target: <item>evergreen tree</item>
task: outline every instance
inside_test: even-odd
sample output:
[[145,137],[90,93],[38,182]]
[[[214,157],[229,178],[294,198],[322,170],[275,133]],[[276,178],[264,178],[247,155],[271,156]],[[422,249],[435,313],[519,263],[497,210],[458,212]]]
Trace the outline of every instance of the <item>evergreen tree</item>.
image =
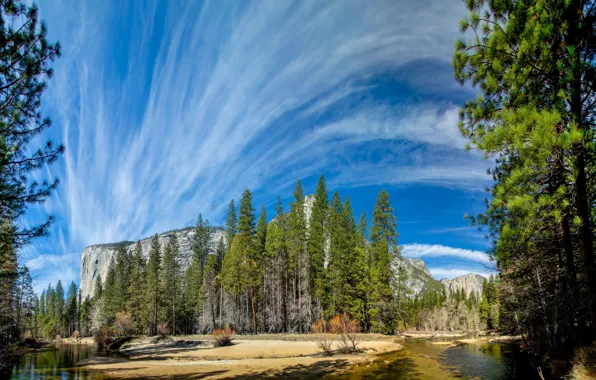
[[[31,172],[40,169],[46,170],[46,165],[56,160],[63,151],[62,145],[57,147],[50,141],[37,150],[33,145],[39,144],[39,135],[51,125],[50,120],[41,116],[40,109],[42,95],[53,72],[50,65],[60,54],[60,44],[47,41],[47,29],[45,23],[39,21],[39,13],[36,5],[26,5],[19,1],[5,1],[0,4],[0,76],[0,157],[0,346],[0,358],[10,357],[9,350],[20,335],[21,315],[14,310],[21,306],[14,298],[20,291],[15,282],[21,281],[21,291],[26,288],[28,271],[19,272],[17,264],[17,251],[33,239],[45,235],[54,218],[50,217],[40,225],[29,226],[23,223],[23,216],[30,205],[43,203],[56,187],[59,180],[37,182]],[[7,361],[0,359],[0,371],[5,369]]]
[[63,313],[65,300],[64,289],[62,285],[61,280],[58,280],[55,290],[55,312],[56,322],[57,334],[62,334]]
[[325,182],[324,176],[321,175],[318,182],[309,223],[308,238],[308,250],[311,261],[311,267],[310,271],[311,281],[311,288],[313,292],[314,311],[318,313],[326,307],[328,289],[325,270],[325,256],[328,237],[327,224],[329,204],[328,203],[328,194]]
[[272,332],[289,331],[288,301],[289,297],[288,274],[289,275],[287,245],[288,219],[283,210],[281,200],[279,196],[276,208],[276,216],[267,227],[266,254],[264,262],[264,291],[265,303],[263,320],[267,327],[266,330]]
[[371,233],[370,263],[371,277],[371,285],[372,291],[370,308],[368,312],[371,318],[372,327],[374,331],[387,333],[392,332],[394,326],[392,324],[393,313],[390,307],[393,301],[393,290],[391,286],[394,275],[392,272],[391,266],[394,256],[399,254],[397,243],[397,221],[389,202],[389,195],[384,189],[378,195],[376,204],[373,213]]
[[196,225],[195,230],[195,235],[193,239],[193,251],[197,258],[200,263],[201,271],[204,267],[209,253],[210,244],[211,228],[207,219],[203,219],[202,214],[199,214]]
[[102,275],[98,274],[94,285],[94,291],[93,296],[94,300],[99,300],[103,294],[103,286],[101,276]]
[[237,223],[236,210],[234,200],[231,200],[229,204],[228,212],[225,220],[226,242],[228,249],[228,251],[231,250],[232,241],[236,234],[237,230]]
[[65,149],[61,146],[56,147],[50,140],[40,149],[31,148],[30,142],[51,126],[50,119],[42,117],[39,111],[42,95],[47,87],[46,81],[50,78],[53,72],[49,65],[60,55],[60,44],[48,42],[46,24],[39,22],[38,9],[35,5],[28,7],[18,1],[9,1],[1,3],[0,36],[0,87],[2,91],[0,98],[0,154],[2,161],[0,168],[0,200],[2,221],[12,223],[11,229],[0,229],[0,242],[12,245],[16,251],[34,238],[45,235],[54,218],[49,217],[45,223],[31,227],[24,227],[16,223],[31,204],[43,203],[56,187],[58,180],[44,182],[40,184],[32,179],[31,172],[45,167],[45,164],[54,162]]
[[304,193],[300,180],[298,180],[293,193],[294,200],[290,205],[288,239],[288,248],[289,268],[291,272],[293,300],[292,305],[292,311],[294,322],[298,331],[303,332],[310,328],[310,324],[312,319],[312,302],[310,298],[310,276],[311,264],[308,256],[306,218],[304,206]]
[[120,245],[116,251],[115,272],[115,307],[117,312],[126,310],[129,298],[129,293],[131,273],[131,258],[124,245]]
[[119,309],[121,300],[119,299],[116,266],[114,261],[111,261],[108,270],[101,299],[102,299],[102,314],[108,325],[112,325],[115,319],[117,312],[121,310]]
[[147,283],[146,294],[146,307],[147,305],[150,324],[149,335],[155,335],[157,332],[157,326],[159,322],[162,298],[160,282],[161,262],[161,247],[157,233],[151,240],[151,245],[147,267],[147,274],[146,279]]
[[[591,2],[546,0],[541,2],[467,2],[470,16],[461,22],[462,32],[471,29],[476,33],[457,42],[453,61],[456,77],[462,84],[468,82],[479,86],[481,93],[476,99],[467,102],[462,109],[460,130],[470,141],[470,146],[483,152],[488,157],[498,157],[492,174],[494,181],[486,211],[472,222],[488,225],[493,241],[493,250],[502,278],[509,290],[502,300],[512,318],[508,323],[511,328],[520,331],[532,331],[537,347],[543,352],[568,352],[576,344],[588,344],[596,338],[596,270],[592,224],[596,221],[593,206],[593,184],[589,179],[593,168],[593,122],[596,104],[593,100],[595,53],[593,22],[596,10]],[[578,282],[577,269],[583,270],[586,286]]]
[[163,309],[164,315],[163,320],[167,322],[170,327],[172,334],[176,334],[176,317],[179,306],[180,288],[179,278],[180,274],[179,253],[179,246],[176,233],[174,232],[164,250],[162,271],[161,275],[163,302]]
[[262,259],[265,252],[266,240],[267,236],[267,214],[264,205],[262,205],[259,218],[256,229],[256,235],[255,244],[256,254],[257,260],[260,266],[262,263]]
[[129,297],[128,302],[128,309],[131,313],[134,321],[135,329],[137,334],[141,333],[147,325],[147,317],[145,304],[146,288],[146,263],[142,250],[141,241],[137,242],[131,258],[129,289],[128,290]]
[[76,330],[77,326],[78,313],[77,308],[77,289],[75,283],[72,281],[69,287],[68,296],[66,304],[65,321],[64,325],[65,327],[67,336],[72,336],[73,332]]

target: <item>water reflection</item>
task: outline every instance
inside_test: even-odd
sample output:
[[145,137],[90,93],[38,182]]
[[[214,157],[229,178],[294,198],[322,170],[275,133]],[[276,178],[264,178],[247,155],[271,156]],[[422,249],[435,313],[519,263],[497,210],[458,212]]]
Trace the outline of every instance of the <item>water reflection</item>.
[[96,347],[91,345],[83,345],[61,344],[56,346],[59,350],[28,354],[22,357],[15,364],[10,379],[19,379],[17,380],[32,379],[52,380],[55,379],[98,380],[103,378],[98,374],[90,373],[76,366],[78,361],[94,356],[106,356],[107,354],[97,352]]

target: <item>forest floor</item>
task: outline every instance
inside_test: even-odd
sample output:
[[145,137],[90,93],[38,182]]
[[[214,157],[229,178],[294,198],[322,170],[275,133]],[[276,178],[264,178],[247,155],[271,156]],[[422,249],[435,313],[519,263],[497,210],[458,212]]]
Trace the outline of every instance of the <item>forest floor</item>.
[[[139,379],[144,378],[161,379],[225,379],[230,378],[255,379],[280,376],[299,379],[310,378],[320,378],[327,374],[336,373],[348,368],[357,363],[372,362],[378,354],[399,350],[403,348],[394,337],[372,334],[358,334],[360,352],[352,354],[335,354],[331,356],[323,356],[317,344],[317,336],[309,334],[265,334],[253,336],[249,335],[235,336],[232,346],[214,348],[212,342],[214,337],[201,335],[177,336],[175,341],[156,343],[152,343],[153,338],[140,338],[124,346],[120,351],[132,360],[113,358],[93,357],[82,361],[77,364],[92,372],[98,372],[107,378]],[[339,347],[336,340],[333,345],[334,350]],[[328,339],[337,339],[337,336],[328,335]]]

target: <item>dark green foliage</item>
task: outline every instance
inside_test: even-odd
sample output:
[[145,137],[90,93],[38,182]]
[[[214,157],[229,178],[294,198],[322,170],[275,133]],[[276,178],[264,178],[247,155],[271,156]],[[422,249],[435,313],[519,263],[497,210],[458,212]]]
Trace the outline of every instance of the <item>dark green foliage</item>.
[[314,201],[309,222],[309,227],[308,250],[311,260],[311,285],[314,295],[313,299],[315,311],[324,310],[327,306],[328,291],[325,268],[325,250],[328,238],[327,229],[328,209],[329,211],[328,198],[328,194],[324,177],[321,176],[318,182]]
[[132,315],[137,335],[138,334],[142,333],[147,323],[147,314],[145,305],[146,285],[146,265],[145,258],[142,252],[141,243],[138,241],[132,254],[130,270],[130,277],[128,293],[128,309]]
[[180,281],[180,267],[179,246],[176,233],[173,232],[164,250],[163,261],[161,276],[161,284],[163,300],[162,321],[167,323],[172,334],[177,334],[176,324],[177,318],[177,313],[179,313],[181,288]]
[[[462,31],[473,31],[469,38],[457,42],[453,61],[456,78],[462,83],[477,85],[481,91],[477,98],[466,103],[462,109],[460,130],[469,140],[469,146],[483,152],[486,157],[496,157],[496,166],[492,172],[494,182],[485,212],[472,222],[488,226],[493,242],[493,252],[500,270],[501,306],[507,313],[499,318],[500,327],[529,334],[537,352],[567,355],[576,344],[588,344],[596,338],[596,271],[593,236],[594,210],[594,183],[590,176],[594,171],[594,96],[595,66],[594,21],[596,11],[593,1],[496,2],[480,1],[468,3],[469,16],[461,23]],[[484,317],[489,321],[486,302],[482,300]]]
[[[30,142],[51,126],[50,120],[42,117],[39,111],[41,97],[46,87],[46,81],[53,75],[50,65],[60,54],[60,43],[53,44],[47,41],[47,28],[44,22],[39,23],[37,5],[29,6],[17,1],[4,1],[0,6],[0,89],[0,199],[0,220],[15,222],[23,215],[29,204],[43,202],[56,187],[58,183],[57,179],[44,183],[31,182],[30,171],[42,168],[44,164],[54,162],[65,149],[61,146],[56,147],[50,140],[39,150],[31,149]],[[14,224],[12,231],[0,230],[0,240],[13,245],[17,250],[32,239],[45,234],[52,221],[51,216],[45,223],[29,228]]]
[[157,326],[160,321],[160,314],[162,298],[161,289],[160,276],[162,261],[162,257],[161,248],[157,234],[151,239],[151,245],[147,267],[147,272],[146,279],[147,283],[145,300],[150,322],[149,335],[153,335],[157,334]]
[[368,312],[370,317],[373,331],[382,332],[386,333],[394,329],[392,319],[396,313],[392,310],[393,302],[393,290],[391,286],[394,276],[392,269],[392,262],[395,256],[400,254],[397,244],[397,221],[389,202],[389,194],[383,189],[377,197],[377,202],[374,209],[372,218],[370,257],[369,261],[371,277],[371,286],[372,290],[370,308]]
[[228,212],[225,220],[226,242],[228,251],[230,250],[233,239],[236,234],[237,230],[237,221],[236,210],[234,200],[231,200],[228,208]]

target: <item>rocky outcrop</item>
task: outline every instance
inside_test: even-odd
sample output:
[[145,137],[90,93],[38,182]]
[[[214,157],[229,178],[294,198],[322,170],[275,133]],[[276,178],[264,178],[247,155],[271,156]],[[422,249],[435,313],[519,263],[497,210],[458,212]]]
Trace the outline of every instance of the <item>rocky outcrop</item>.
[[393,271],[398,279],[399,281],[400,270],[405,272],[405,284],[411,291],[410,296],[414,297],[428,290],[441,290],[441,284],[436,280],[432,276],[425,264],[421,259],[400,257],[399,256],[393,263]]
[[476,274],[470,274],[457,277],[450,280],[448,279],[442,279],[440,282],[445,286],[447,295],[460,289],[464,290],[468,297],[474,291],[479,300],[486,280],[483,276]]
[[[110,263],[115,259],[116,251],[120,245],[124,245],[126,250],[131,252],[135,249],[136,243],[127,241],[125,242],[93,245],[88,247],[83,250],[81,261],[80,280],[80,290],[83,298],[93,295],[94,285],[98,274],[104,282],[107,275]],[[186,266],[192,254],[192,243],[195,233],[193,226],[187,228],[175,231],[179,242],[181,262],[182,266]],[[225,237],[222,229],[214,228],[211,233],[210,248],[214,253],[216,245],[221,238]],[[143,254],[148,258],[150,247],[150,243],[151,237],[140,240]],[[158,235],[160,244],[163,248],[169,241],[173,231],[164,233]]]

